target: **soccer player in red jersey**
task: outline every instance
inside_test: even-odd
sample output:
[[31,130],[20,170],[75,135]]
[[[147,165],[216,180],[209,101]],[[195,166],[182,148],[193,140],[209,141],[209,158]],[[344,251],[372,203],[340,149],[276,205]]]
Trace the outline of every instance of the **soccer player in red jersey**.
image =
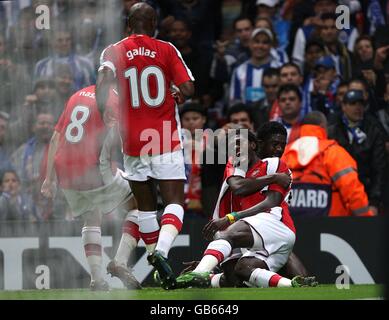
[[[152,7],[144,3],[137,3],[131,7],[128,15],[130,36],[106,48],[102,53],[96,89],[97,99],[100,111],[104,110],[108,90],[112,84],[118,88],[119,98],[119,125],[123,146],[125,172],[137,201],[139,212],[139,231],[149,253],[148,260],[159,272],[165,289],[175,286],[175,277],[167,261],[169,251],[173,242],[182,228],[183,217],[185,169],[181,140],[179,119],[175,100],[171,92],[172,87],[179,88],[175,92],[184,97],[191,97],[194,92],[193,76],[185,64],[179,52],[171,43],[154,39],[157,22],[156,12]],[[165,207],[161,220],[160,231],[156,217],[157,204],[155,181],[158,185]]]
[[[90,286],[92,290],[109,290],[108,283],[103,279],[102,270],[101,223],[102,214],[108,213],[121,205],[126,206],[126,211],[134,207],[132,192],[127,182],[121,175],[121,171],[112,172],[110,157],[115,137],[114,131],[115,127],[107,128],[97,107],[95,96],[95,85],[80,90],[70,97],[62,114],[55,128],[49,147],[47,165],[46,178],[40,191],[47,197],[53,197],[57,183],[62,190],[75,217],[82,216],[84,223],[82,230],[82,239],[86,256],[91,272],[91,282]],[[131,252],[131,237],[136,239],[136,232],[132,232],[127,236],[123,234],[116,257],[122,257],[124,266],[120,269],[114,269],[110,262],[108,271],[115,272],[128,288],[139,288],[140,284],[127,269],[127,261]],[[117,107],[117,98],[112,90],[108,103],[111,116],[111,121]],[[131,210],[125,219],[124,230],[134,225],[133,221],[137,222],[137,218]]]
[[[218,218],[209,222],[203,230],[206,239],[216,239],[211,242],[206,250],[202,259],[193,272],[185,273],[177,279],[177,287],[200,286],[209,286],[209,273],[220,263],[229,258],[233,250],[239,248],[247,248],[234,267],[234,272],[240,281],[252,286],[262,287],[275,286],[300,286],[317,284],[314,277],[305,277],[297,276],[291,280],[276,273],[286,264],[292,251],[295,240],[295,228],[288,209],[286,201],[290,190],[290,185],[286,188],[276,184],[270,184],[258,192],[243,196],[247,192],[242,187],[242,180],[255,179],[277,173],[287,173],[290,169],[277,157],[265,158],[265,156],[281,156],[286,143],[286,130],[278,122],[270,122],[261,127],[258,133],[258,142],[255,137],[249,133],[247,141],[240,141],[241,146],[248,143],[248,169],[246,173],[239,168],[232,168],[227,182],[231,190],[240,189],[242,194],[224,198],[221,192],[220,204],[231,207],[234,211],[219,219],[221,213],[215,212]],[[257,154],[258,146],[260,150],[260,158]]]

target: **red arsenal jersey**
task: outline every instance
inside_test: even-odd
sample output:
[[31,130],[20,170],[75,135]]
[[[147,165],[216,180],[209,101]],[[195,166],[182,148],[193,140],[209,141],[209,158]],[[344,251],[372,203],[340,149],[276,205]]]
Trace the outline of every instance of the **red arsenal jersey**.
[[123,142],[123,150],[126,155],[137,156],[148,154],[153,155],[174,151],[181,148],[180,135],[178,131],[180,127],[176,104],[171,94],[170,89],[172,85],[178,86],[188,81],[194,81],[191,72],[185,64],[178,50],[170,43],[155,39],[145,35],[132,35],[117,43],[109,46],[101,53],[101,67],[108,67],[113,71],[116,78],[119,96],[120,130]]
[[[59,145],[55,156],[54,163],[59,184],[62,188],[69,189],[79,189],[74,180],[84,175],[92,169],[98,168],[99,164],[99,159],[103,141],[104,134],[106,129],[96,103],[95,94],[95,86],[90,86],[77,92],[70,97],[62,114],[55,128],[60,135]],[[109,99],[109,105],[114,109],[115,98],[111,90],[111,95]]]
[[[223,195],[219,196],[218,211],[218,217],[223,217],[227,214],[233,211],[240,211],[248,209],[262,202],[266,197],[266,191],[270,190],[280,192],[285,199],[287,198],[290,190],[290,188],[285,189],[276,184],[272,184],[265,187],[259,192],[243,197],[233,195],[229,188],[225,188]],[[268,159],[260,160],[253,165],[247,172],[245,178],[256,178],[270,174],[277,173],[287,173],[289,170],[285,163],[278,158],[266,158]],[[273,214],[280,217],[280,220],[289,228],[296,233],[294,224],[289,211],[288,205],[284,199],[279,207],[275,207],[269,210],[269,214]],[[234,176],[234,168],[230,160],[226,166],[224,176],[225,182],[229,177]]]

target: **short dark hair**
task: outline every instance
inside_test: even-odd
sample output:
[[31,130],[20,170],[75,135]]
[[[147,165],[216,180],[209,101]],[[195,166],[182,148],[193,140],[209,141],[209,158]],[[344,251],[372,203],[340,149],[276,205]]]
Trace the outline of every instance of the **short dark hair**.
[[269,121],[271,122],[266,122],[259,127],[257,131],[257,139],[262,141],[266,141],[271,135],[279,134],[284,136],[287,137],[287,132],[285,128],[281,123],[274,121]]
[[340,81],[337,88],[344,86],[348,86],[349,85],[349,81],[347,80],[344,80]]
[[16,171],[16,170],[9,168],[11,169],[4,169],[0,171],[0,184],[4,183],[3,182],[4,177],[6,173],[13,173],[16,177],[18,182],[20,182],[20,179]]
[[325,47],[323,43],[320,39],[311,39],[307,41],[305,48],[305,53],[306,53],[308,49],[312,46],[314,46],[321,47],[319,48],[323,51],[325,51]]
[[233,20],[233,29],[236,30],[236,26],[237,22],[244,20],[249,20],[252,26],[254,26],[254,24],[251,18],[247,16],[243,15],[241,15],[237,17]]
[[284,68],[289,67],[295,67],[293,68],[297,69],[298,72],[301,76],[302,74],[300,67],[295,63],[293,62],[288,62],[284,64],[279,68],[281,74],[281,70]]
[[362,84],[364,87],[365,91],[369,92],[369,86],[367,82],[364,78],[359,77],[355,77],[355,78],[350,79],[348,83],[349,83],[349,85],[353,82],[357,82]]
[[285,85],[281,85],[279,89],[277,95],[278,100],[283,93],[292,91],[295,92],[301,102],[302,100],[302,94],[298,86],[297,86],[293,84],[283,84]]
[[279,76],[280,74],[280,69],[271,67],[266,69],[265,69],[263,73],[263,79],[264,77],[268,77]]
[[230,120],[231,115],[237,113],[242,112],[246,112],[248,115],[251,122],[253,122],[253,118],[251,108],[246,105],[242,103],[237,103],[230,107],[227,112],[227,118],[229,122]]

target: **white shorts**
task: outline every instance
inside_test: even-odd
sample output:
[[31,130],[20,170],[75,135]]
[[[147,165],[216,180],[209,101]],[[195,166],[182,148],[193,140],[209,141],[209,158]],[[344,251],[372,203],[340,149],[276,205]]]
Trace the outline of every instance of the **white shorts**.
[[254,257],[264,261],[267,265],[270,271],[277,272],[285,265],[292,250],[295,242],[295,233],[286,226],[276,215],[269,213],[260,213],[250,217],[240,219],[246,222],[250,227],[254,237],[254,244],[252,248],[243,253],[242,257]]
[[124,154],[124,160],[125,178],[131,181],[146,181],[152,178],[160,180],[186,180],[184,158],[182,149],[174,152],[151,156],[132,157]]
[[80,191],[69,189],[63,189],[63,192],[72,212],[75,217],[79,216],[87,212],[99,210],[101,213],[106,214],[118,207],[133,196],[131,189],[127,180],[123,178],[121,170],[117,170],[116,174],[111,180],[111,182],[101,187],[91,190]]

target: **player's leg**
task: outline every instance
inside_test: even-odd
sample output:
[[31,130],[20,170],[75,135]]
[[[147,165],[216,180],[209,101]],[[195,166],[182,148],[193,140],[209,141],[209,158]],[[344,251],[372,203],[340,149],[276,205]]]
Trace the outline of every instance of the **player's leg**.
[[277,273],[270,270],[265,261],[262,260],[257,257],[242,257],[238,262],[235,267],[235,273],[242,281],[247,282],[251,285],[255,287],[260,287],[264,288],[271,287],[293,287],[316,286],[317,284],[315,277],[310,277],[296,276],[291,279],[283,277]]
[[211,275],[211,287],[215,288],[232,287],[240,287],[242,286],[242,282],[236,275],[235,270],[235,266],[239,259],[240,258],[236,258],[229,260],[222,263],[220,267],[221,268],[223,272],[222,273],[218,273]]
[[184,180],[159,180],[158,182],[163,202],[166,206],[164,209],[161,219],[161,228],[158,241],[156,248],[156,251],[160,252],[164,258],[168,258],[168,254],[173,243],[182,228],[184,213],[183,205],[184,203]]
[[147,252],[150,253],[154,252],[155,247],[157,243],[159,234],[159,225],[157,219],[157,198],[156,189],[154,184],[151,179],[143,182],[137,181],[131,181],[131,188],[133,192],[138,205],[138,221],[140,236],[145,243]]
[[91,290],[109,290],[108,283],[103,279],[102,266],[102,255],[101,232],[101,216],[100,212],[94,212],[90,211],[83,214],[84,223],[84,227],[82,229],[82,241],[84,246],[84,250],[90,270],[91,278]]
[[136,207],[134,197],[127,201],[123,208],[124,210],[128,211],[127,215],[124,221],[122,229],[122,236],[115,256],[113,260],[111,260],[107,266],[107,272],[113,276],[118,277],[128,289],[141,289],[141,285],[134,276],[127,266],[128,261],[131,254],[136,248],[140,237],[138,222],[138,213],[137,209],[132,209]]
[[305,277],[309,276],[308,275],[308,271],[307,270],[301,261],[294,252],[290,252],[292,253],[289,255],[287,263],[282,267],[278,273],[288,278],[292,278],[299,275]]
[[242,221],[239,221],[228,227],[225,231],[217,233],[218,238],[210,243],[205,251],[201,260],[195,269],[191,272],[184,274],[177,278],[178,286],[181,287],[190,287],[188,286],[204,287],[209,286],[210,273],[215,267],[229,256],[234,248],[244,248],[252,246],[254,240],[249,225]]

